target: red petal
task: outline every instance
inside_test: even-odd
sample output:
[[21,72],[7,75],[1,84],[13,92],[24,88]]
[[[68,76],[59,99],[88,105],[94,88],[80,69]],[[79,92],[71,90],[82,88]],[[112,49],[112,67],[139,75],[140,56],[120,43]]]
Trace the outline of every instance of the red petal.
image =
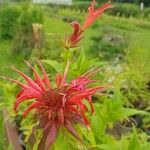
[[41,95],[41,93],[32,87],[28,85],[24,84],[17,80],[12,79],[8,77],[2,77],[2,76],[0,77],[6,80],[8,80],[17,84],[23,88],[25,90],[31,92],[29,93],[34,93],[36,95]]
[[72,112],[79,113],[79,110],[72,105],[66,105],[66,111],[68,112]]
[[96,82],[93,80],[88,79],[90,78],[80,77],[72,81],[71,82],[69,85],[70,87],[67,91],[68,96],[70,94],[71,94],[76,91],[81,91],[85,90],[85,86],[93,82]]
[[36,82],[34,81],[29,77],[22,72],[15,68],[11,68],[20,74],[28,83],[29,85],[40,92],[42,92],[41,88],[37,85],[39,84],[34,83]]
[[80,31],[80,24],[76,21],[72,22],[70,25],[73,27],[74,31],[72,35],[72,38],[78,36],[78,35]]
[[62,78],[61,74],[56,74],[55,80],[58,88],[60,87],[62,82]]
[[24,92],[24,90],[22,90],[17,94],[16,98],[22,97],[21,96]]
[[77,104],[78,102],[79,101],[83,99],[88,97],[89,96],[93,94],[99,89],[104,88],[102,87],[93,87],[95,88],[90,88],[83,91],[77,92],[67,100],[67,103],[70,104]]
[[89,14],[87,18],[83,24],[82,29],[83,31],[91,25],[104,11],[110,8],[112,8],[112,4],[111,6],[110,2],[107,3],[103,5],[103,6],[96,10],[94,10],[95,0],[93,0],[92,4],[91,5],[88,9],[89,10]]
[[14,110],[17,111],[17,109],[20,103],[21,103],[27,100],[39,98],[39,100],[42,95],[41,94],[39,95],[33,92],[31,94],[31,91],[27,91],[23,90],[25,91],[21,91],[17,97],[17,99],[14,106]]
[[70,122],[67,120],[65,120],[65,126],[68,131],[77,139],[82,142],[83,142],[81,138],[71,123],[72,122]]
[[29,62],[25,61],[26,64],[31,68],[35,75],[36,79],[39,84],[40,88],[41,86],[42,91],[46,91],[45,85],[44,85],[43,81],[37,72]]
[[50,147],[55,141],[57,136],[57,132],[58,132],[54,121],[51,126],[49,131],[48,132],[47,137],[45,143],[46,141],[45,146],[45,150],[48,150]]
[[58,119],[61,125],[64,124],[64,114],[63,109],[59,109],[58,112]]
[[44,68],[40,62],[38,62],[39,65],[41,69],[44,76],[44,80],[49,89],[51,89],[51,84],[46,72]]
[[81,104],[77,106],[80,108],[81,112],[82,115],[84,120],[84,124],[88,127],[89,127],[89,122],[85,115],[84,110],[84,108]]
[[25,118],[31,110],[36,108],[42,104],[41,102],[35,102],[33,103],[27,107],[27,108],[23,113],[23,118]]
[[90,105],[92,114],[94,114],[94,108],[92,103],[92,99],[91,96],[88,98],[87,99]]
[[38,150],[48,150],[53,143],[55,142],[57,135],[59,127],[57,126],[56,126],[55,122],[53,122],[50,127],[48,131],[47,129],[43,134],[42,138],[38,146]]
[[71,23],[71,25],[74,29],[74,31],[70,36],[67,42],[71,45],[68,46],[72,47],[76,47],[76,45],[83,37],[82,36],[82,32],[80,26],[78,22],[75,21]]

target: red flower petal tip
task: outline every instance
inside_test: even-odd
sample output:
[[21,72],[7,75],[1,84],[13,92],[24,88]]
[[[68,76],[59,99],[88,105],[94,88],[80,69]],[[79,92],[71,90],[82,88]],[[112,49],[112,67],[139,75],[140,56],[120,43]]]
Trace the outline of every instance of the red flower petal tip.
[[80,136],[76,131],[74,127],[75,124],[78,123],[85,125],[90,130],[90,124],[88,119],[85,113],[89,111],[87,107],[84,102],[86,100],[89,104],[91,108],[91,112],[94,113],[94,108],[92,102],[92,95],[103,88],[105,88],[100,86],[96,87],[89,87],[90,83],[96,82],[90,78],[98,71],[92,69],[68,83],[66,80],[69,66],[69,62],[63,75],[57,73],[56,79],[56,83],[57,87],[52,87],[49,79],[44,68],[40,62],[39,65],[43,74],[41,77],[36,70],[27,62],[26,64],[31,68],[36,78],[32,79],[26,75],[22,72],[17,69],[13,68],[13,70],[23,77],[26,83],[21,82],[13,79],[3,77],[3,78],[11,81],[16,83],[21,87],[21,91],[17,94],[16,101],[14,105],[14,110],[16,111],[20,104],[24,102],[32,99],[34,101],[23,111],[23,119],[34,109],[34,116],[36,116],[39,122],[39,127],[43,129],[43,136],[39,145],[39,147],[43,145],[48,148],[53,144],[57,136],[59,130],[61,126],[66,128],[74,137],[81,141],[82,141]]
[[94,0],[93,0],[91,4],[88,9],[88,15],[81,28],[80,25],[77,21],[76,23],[76,21],[71,23],[71,25],[73,28],[73,33],[71,35],[70,34],[68,38],[66,38],[65,43],[65,47],[68,48],[72,48],[77,47],[78,42],[83,38],[83,34],[82,36],[84,30],[88,28],[91,24],[95,22],[95,20],[103,14],[107,9],[112,8],[111,2],[110,0],[105,4],[101,7],[97,9],[95,9],[95,5],[96,1]]
[[112,6],[110,2],[112,1],[109,1],[101,7],[97,9],[95,9],[95,5],[96,1],[94,0],[93,1],[89,8],[88,9],[88,15],[84,23],[83,22],[82,30],[84,30],[90,26],[93,22],[95,22],[96,19],[104,13],[107,9],[112,8]]

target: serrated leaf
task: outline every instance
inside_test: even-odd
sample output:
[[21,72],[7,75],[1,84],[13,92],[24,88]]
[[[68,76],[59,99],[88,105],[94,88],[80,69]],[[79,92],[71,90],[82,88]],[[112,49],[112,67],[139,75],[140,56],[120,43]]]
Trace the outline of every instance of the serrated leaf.
[[139,147],[139,141],[136,130],[137,129],[133,128],[133,134],[128,147],[128,150],[140,150]]
[[84,62],[85,62],[85,58],[84,51],[82,50],[78,58],[77,62],[77,66],[79,69]]
[[127,117],[138,114],[143,115],[150,115],[150,113],[149,113],[145,111],[139,110],[132,108],[122,108],[122,113],[124,114],[121,114],[125,117]]
[[92,128],[95,133],[95,136],[103,135],[105,131],[106,124],[103,119],[98,116],[94,116],[92,117],[91,126]]
[[55,149],[55,150],[59,150],[62,149],[67,150],[68,148],[67,138],[65,138],[63,134],[61,133],[63,132],[59,132],[59,134],[55,143],[55,147],[54,145]]
[[52,60],[42,60],[42,62],[47,64],[54,68],[56,72],[60,72],[59,73],[63,71],[63,67],[64,68],[62,64],[56,61]]

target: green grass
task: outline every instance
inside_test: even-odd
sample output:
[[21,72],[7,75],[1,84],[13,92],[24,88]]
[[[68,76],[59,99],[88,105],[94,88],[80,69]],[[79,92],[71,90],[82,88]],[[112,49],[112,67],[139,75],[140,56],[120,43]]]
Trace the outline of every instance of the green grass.
[[9,41],[0,41],[0,75],[8,75],[12,77],[12,76],[16,76],[15,72],[14,74],[10,67],[12,66],[16,66],[18,68],[23,68],[24,63],[22,58],[18,56],[17,57],[14,55],[13,54],[11,51],[11,42]]
[[133,64],[137,67],[139,67],[139,70],[149,78],[150,74],[150,44],[149,40],[150,38],[150,29],[140,28],[140,30],[138,31],[134,31],[131,36],[131,38],[130,45],[128,49],[129,55],[128,55],[130,59],[131,59]]
[[2,41],[0,43],[0,54],[1,52],[0,58],[1,62],[0,63],[0,73],[2,73],[5,69],[6,71],[6,69],[10,64],[9,60],[10,62],[10,42],[8,42],[4,41],[6,42]]

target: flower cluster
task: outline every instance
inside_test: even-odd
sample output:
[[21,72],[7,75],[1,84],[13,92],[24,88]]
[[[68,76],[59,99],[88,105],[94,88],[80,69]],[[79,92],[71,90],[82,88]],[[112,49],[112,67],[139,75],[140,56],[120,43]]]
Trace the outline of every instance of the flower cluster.
[[68,48],[72,48],[76,47],[78,42],[83,38],[83,35],[82,35],[85,29],[86,29],[100,16],[108,9],[113,7],[112,6],[110,2],[111,2],[110,0],[105,4],[101,7],[97,9],[95,9],[95,6],[94,8],[96,2],[97,1],[93,0],[92,4],[89,6],[88,11],[88,15],[82,26],[82,28],[78,22],[75,22],[77,21],[71,23],[71,27],[72,26],[74,30],[72,34],[67,38],[66,37],[66,41],[64,42],[66,42],[65,47]]
[[41,146],[46,150],[53,144],[57,136],[60,127],[64,127],[76,138],[81,141],[82,141],[80,137],[74,128],[74,124],[79,123],[89,127],[89,122],[85,114],[88,110],[87,106],[83,103],[86,101],[90,104],[91,112],[94,113],[94,109],[92,103],[92,95],[98,91],[102,91],[106,88],[102,86],[92,87],[89,88],[89,84],[96,81],[89,79],[100,70],[92,69],[68,83],[66,79],[69,63],[68,63],[63,75],[59,74],[56,75],[56,86],[52,87],[51,83],[45,70],[39,61],[39,66],[42,72],[43,76],[42,78],[29,62],[25,62],[32,70],[35,77],[34,80],[29,77],[22,72],[15,68],[12,68],[25,79],[26,83],[23,83],[17,80],[12,79],[8,78],[6,79],[17,83],[21,87],[21,91],[17,95],[16,101],[14,105],[14,110],[17,111],[18,107],[22,102],[27,101],[32,99],[32,102],[26,109],[23,113],[24,119],[30,111],[34,109],[35,115],[39,121],[39,126],[43,131],[43,136],[39,145],[39,150]]

